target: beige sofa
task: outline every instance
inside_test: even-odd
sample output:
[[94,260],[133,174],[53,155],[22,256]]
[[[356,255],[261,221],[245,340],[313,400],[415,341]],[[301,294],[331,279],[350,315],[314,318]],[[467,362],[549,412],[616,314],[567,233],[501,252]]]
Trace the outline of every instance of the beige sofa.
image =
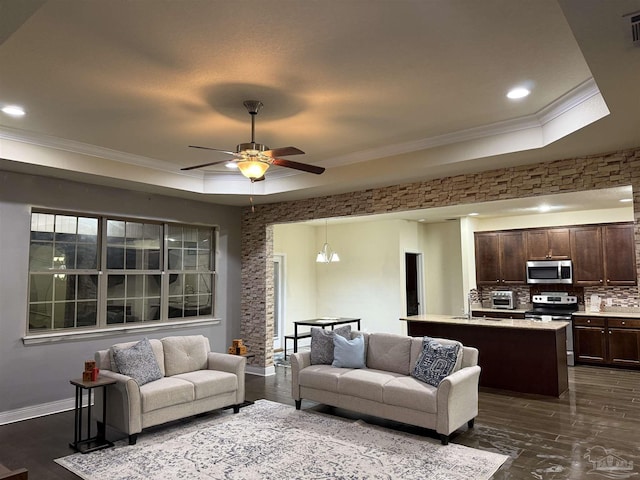
[[[470,429],[478,412],[478,385],[480,372],[477,349],[463,346],[462,360],[459,368],[441,381],[437,388],[409,376],[422,349],[422,339],[400,335],[380,333],[364,334],[366,369],[335,368],[330,365],[311,365],[311,354],[308,350],[291,355],[292,383],[292,393],[297,409],[301,409],[301,400],[305,399],[358,412],[435,430],[439,434],[443,445],[448,444],[450,434],[467,422]],[[452,343],[448,340],[437,339],[441,344]],[[359,333],[351,332],[352,338]]]
[[[115,345],[111,349],[96,351],[95,358],[101,377],[113,378],[117,383],[107,386],[107,425],[129,435],[129,444],[136,444],[137,435],[145,428],[182,418],[225,407],[232,406],[237,414],[245,396],[245,373],[246,359],[240,356],[211,352],[208,339],[202,335],[194,336],[177,336],[148,340],[163,377],[140,386],[130,377],[114,371],[113,348],[127,348],[138,343],[134,342]],[[102,389],[96,389],[94,412],[102,412],[103,398]],[[99,429],[104,435],[104,425],[99,424]]]

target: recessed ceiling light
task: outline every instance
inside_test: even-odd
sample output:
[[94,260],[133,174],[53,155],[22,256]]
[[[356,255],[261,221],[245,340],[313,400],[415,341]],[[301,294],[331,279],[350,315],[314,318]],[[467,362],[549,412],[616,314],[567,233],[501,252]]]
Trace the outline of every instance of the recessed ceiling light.
[[22,107],[15,105],[7,105],[1,109],[3,113],[7,114],[7,115],[15,117],[19,117],[24,116],[26,112],[25,111]]
[[525,97],[529,95],[530,94],[530,90],[526,88],[522,87],[517,87],[512,89],[507,93],[507,97],[510,99],[520,99]]
[[225,166],[230,169],[238,169],[238,167],[237,162],[231,161],[230,161],[226,163]]
[[545,204],[538,206],[538,211],[543,212],[547,212],[551,210],[551,206]]
[[477,216],[480,214],[476,212],[471,212],[473,213],[469,213],[468,216]]
[[619,201],[624,203],[631,202],[634,200],[631,198],[623,198],[625,199],[620,199]]

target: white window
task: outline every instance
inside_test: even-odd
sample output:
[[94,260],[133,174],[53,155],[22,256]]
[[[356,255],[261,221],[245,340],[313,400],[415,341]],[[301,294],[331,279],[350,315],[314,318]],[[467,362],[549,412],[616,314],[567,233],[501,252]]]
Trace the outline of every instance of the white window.
[[31,219],[30,261],[29,266],[28,333],[36,333],[74,329],[84,330],[153,322],[158,323],[196,317],[210,318],[214,315],[215,273],[215,227],[159,223],[151,221],[105,218],[95,216],[40,212],[33,211]]

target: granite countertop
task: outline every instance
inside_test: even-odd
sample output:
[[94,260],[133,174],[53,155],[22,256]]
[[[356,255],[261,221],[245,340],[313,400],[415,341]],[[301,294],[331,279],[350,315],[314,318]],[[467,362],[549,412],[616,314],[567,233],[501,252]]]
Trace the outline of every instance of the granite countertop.
[[[619,318],[640,319],[640,309],[634,309],[634,311],[609,311],[593,312],[581,311],[573,312],[573,315],[580,316],[605,317],[614,318]],[[479,306],[472,306],[472,311],[477,312],[489,313],[494,312],[505,314],[506,313],[518,313],[523,314],[531,309],[496,309]]]
[[559,330],[568,326],[570,322],[560,321],[553,321],[545,322],[522,319],[478,318],[477,317],[470,319],[448,315],[440,315],[425,314],[400,318],[401,321],[406,321],[431,323],[438,323],[460,325],[480,326],[517,329],[542,330]]

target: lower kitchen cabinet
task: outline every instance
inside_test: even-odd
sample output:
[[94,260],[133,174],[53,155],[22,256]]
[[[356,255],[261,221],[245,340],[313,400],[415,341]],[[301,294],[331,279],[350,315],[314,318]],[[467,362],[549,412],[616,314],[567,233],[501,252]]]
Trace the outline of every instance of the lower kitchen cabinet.
[[574,353],[576,362],[605,365],[614,365],[632,367],[640,367],[640,319],[626,319],[606,317],[587,317],[581,316],[573,318],[574,330]]
[[606,364],[606,358],[607,342],[605,322],[605,318],[596,318],[574,317],[573,321],[574,335],[574,357],[577,362],[583,363]]
[[608,318],[608,337],[609,353],[608,358],[611,364],[626,366],[640,366],[640,320],[631,319]]

